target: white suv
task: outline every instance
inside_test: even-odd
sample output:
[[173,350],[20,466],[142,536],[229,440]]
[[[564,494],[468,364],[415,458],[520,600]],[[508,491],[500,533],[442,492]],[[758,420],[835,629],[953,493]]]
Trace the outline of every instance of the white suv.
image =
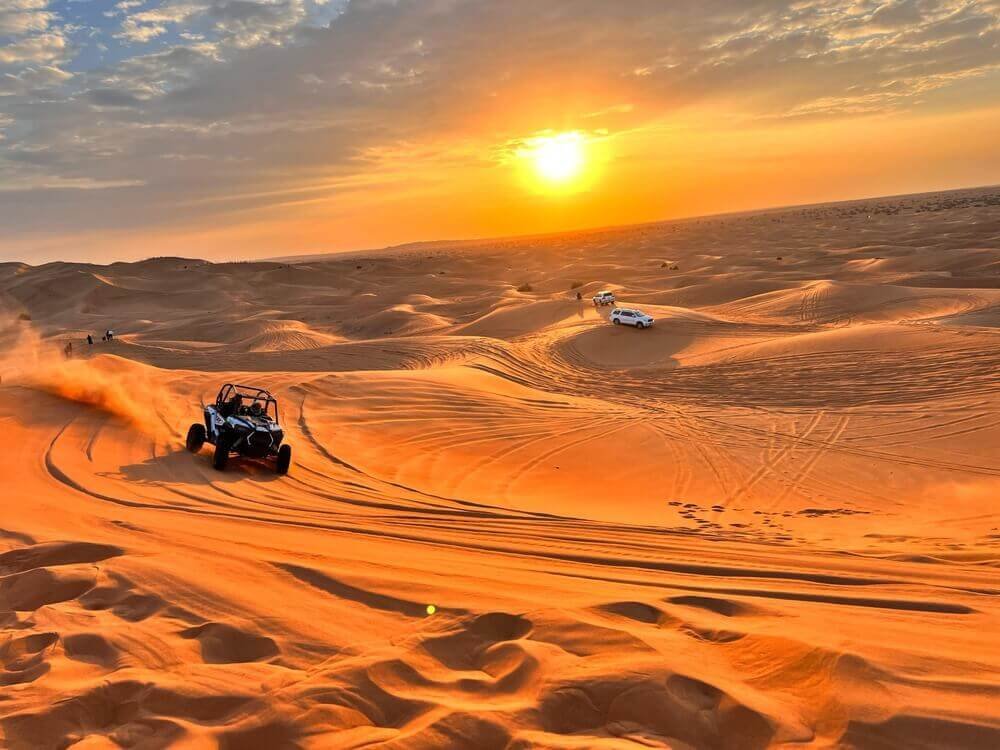
[[638,310],[623,308],[619,308],[612,311],[610,318],[611,322],[617,325],[622,324],[631,325],[641,329],[649,327],[654,323],[654,319],[650,316]]
[[600,291],[592,298],[595,305],[603,306],[610,305],[614,305],[616,300],[612,291]]

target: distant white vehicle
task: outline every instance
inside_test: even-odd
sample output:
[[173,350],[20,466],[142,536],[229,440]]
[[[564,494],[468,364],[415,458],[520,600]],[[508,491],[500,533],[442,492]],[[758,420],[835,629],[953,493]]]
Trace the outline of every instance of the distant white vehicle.
[[606,291],[601,291],[594,295],[593,300],[594,304],[599,306],[614,305],[616,301],[613,292],[605,290]]
[[625,308],[619,308],[612,311],[610,318],[611,322],[616,325],[624,324],[633,326],[640,329],[646,328],[650,326],[654,323],[654,319],[650,316],[638,310]]

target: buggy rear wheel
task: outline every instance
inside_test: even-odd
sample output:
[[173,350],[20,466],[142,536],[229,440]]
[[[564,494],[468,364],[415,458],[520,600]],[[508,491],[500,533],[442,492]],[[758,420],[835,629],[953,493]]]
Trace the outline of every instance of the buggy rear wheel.
[[279,448],[276,460],[276,472],[280,475],[287,474],[290,466],[292,453],[290,445],[284,444],[279,447]]
[[195,423],[190,426],[186,440],[186,449],[193,453],[197,453],[202,447],[206,440],[206,430],[204,425],[199,423]]
[[230,443],[228,437],[220,435],[216,442],[213,460],[213,464],[214,468],[220,471],[224,470],[228,462],[230,450]]

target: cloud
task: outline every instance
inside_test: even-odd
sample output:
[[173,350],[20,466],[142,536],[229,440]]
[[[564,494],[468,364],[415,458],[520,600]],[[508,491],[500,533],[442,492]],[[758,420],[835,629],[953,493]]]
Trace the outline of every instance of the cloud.
[[118,36],[130,42],[144,43],[154,39],[166,33],[167,27],[165,24],[150,20],[144,20],[133,17],[129,17],[124,20],[121,31]]
[[0,185],[0,192],[17,192],[41,190],[104,190],[114,188],[133,187],[143,185],[141,181],[135,180],[101,181],[83,177],[79,178],[39,177],[33,180],[23,180]]
[[202,6],[195,2],[168,1],[155,9],[131,12],[131,8],[138,6],[128,3],[119,3],[116,7],[125,13],[121,28],[117,36],[130,42],[145,43],[166,33],[169,27],[185,23],[202,11]]
[[286,34],[307,17],[307,10],[305,0],[168,0],[156,8],[131,13],[131,7],[116,6],[125,12],[121,27],[117,36],[130,42],[145,43],[155,39],[174,29],[181,33],[191,34],[194,28],[210,28],[223,42],[236,47],[249,47],[265,43],[276,43],[284,40]]
[[128,92],[110,88],[98,88],[86,92],[87,98],[96,105],[102,107],[137,107],[142,103],[142,99],[135,95]]
[[0,74],[0,96],[39,94],[46,90],[63,84],[72,79],[73,75],[55,66],[42,65],[37,67],[23,67],[15,73],[8,73]]
[[58,60],[63,57],[66,47],[66,41],[61,33],[44,33],[20,39],[12,43],[0,47],[0,63],[45,63]]
[[49,4],[48,0],[6,0],[0,8],[0,36],[18,36],[30,33],[45,31],[55,18],[55,14],[47,10]]

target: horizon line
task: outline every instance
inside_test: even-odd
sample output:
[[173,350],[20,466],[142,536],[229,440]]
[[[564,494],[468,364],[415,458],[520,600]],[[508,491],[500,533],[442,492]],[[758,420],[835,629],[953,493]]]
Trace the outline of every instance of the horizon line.
[[196,261],[215,265],[261,263],[285,263],[318,262],[356,255],[408,250],[426,246],[450,245],[454,246],[501,241],[519,241],[550,238],[577,233],[593,233],[709,219],[716,219],[799,210],[824,206],[833,206],[877,200],[894,200],[930,195],[1000,188],[1000,182],[986,184],[883,195],[873,195],[810,203],[773,205],[740,210],[682,216],[625,224],[598,225],[536,233],[455,238],[419,239],[390,245],[267,256],[248,259],[211,260],[204,258],[169,254],[150,256],[133,260],[111,260],[107,262],[54,260],[35,265],[28,261],[12,259],[0,262],[0,266],[15,264],[36,268],[59,263],[104,267],[120,263],[131,264],[163,259]]

